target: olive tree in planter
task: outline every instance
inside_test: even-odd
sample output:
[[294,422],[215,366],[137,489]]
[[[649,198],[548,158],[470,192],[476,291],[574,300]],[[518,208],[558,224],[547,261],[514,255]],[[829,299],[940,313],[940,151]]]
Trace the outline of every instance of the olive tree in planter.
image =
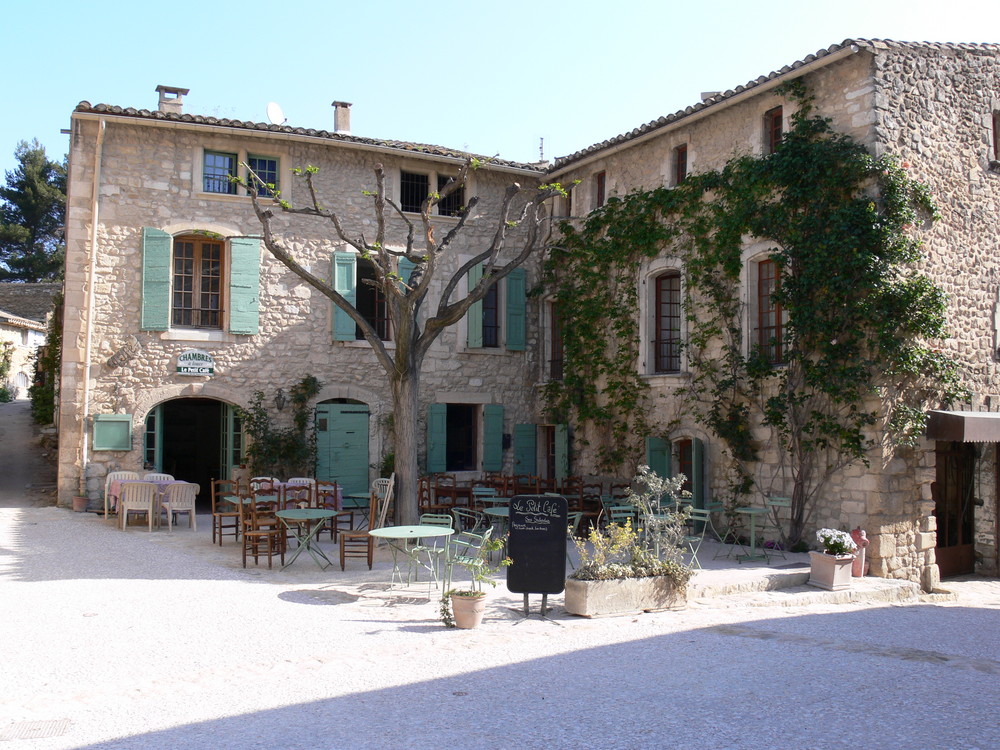
[[566,581],[565,605],[568,612],[587,617],[681,608],[686,607],[686,587],[692,573],[691,568],[683,562],[683,540],[687,511],[677,509],[684,477],[660,478],[646,466],[641,466],[634,482],[638,489],[631,492],[627,500],[636,507],[641,520],[639,528],[633,528],[630,521],[624,525],[610,524],[602,530],[593,527],[585,541],[574,538],[581,563]]

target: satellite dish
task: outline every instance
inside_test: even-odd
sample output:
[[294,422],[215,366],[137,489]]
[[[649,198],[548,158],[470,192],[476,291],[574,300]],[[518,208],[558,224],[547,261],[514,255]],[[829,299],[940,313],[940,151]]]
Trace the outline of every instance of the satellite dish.
[[275,102],[269,102],[266,107],[267,118],[271,124],[282,125],[287,121],[280,106]]

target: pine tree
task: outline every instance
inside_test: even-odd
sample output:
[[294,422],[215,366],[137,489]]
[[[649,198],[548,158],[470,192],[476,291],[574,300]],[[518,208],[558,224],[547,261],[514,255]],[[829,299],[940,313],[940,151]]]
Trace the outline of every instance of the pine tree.
[[66,165],[49,160],[42,145],[37,140],[20,142],[15,151],[18,167],[6,173],[6,185],[0,188],[0,281],[40,282],[61,278],[64,254],[64,222],[66,195]]

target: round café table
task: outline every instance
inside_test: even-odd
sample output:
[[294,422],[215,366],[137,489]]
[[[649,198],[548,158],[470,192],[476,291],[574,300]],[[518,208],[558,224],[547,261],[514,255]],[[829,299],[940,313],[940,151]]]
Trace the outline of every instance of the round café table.
[[323,570],[333,564],[319,546],[314,544],[315,538],[326,522],[345,511],[311,508],[293,508],[277,511],[275,514],[283,524],[296,537],[297,545],[294,553],[282,569],[288,568],[305,549]]
[[[370,536],[388,541],[393,557],[393,570],[390,582],[390,587],[397,578],[402,586],[402,578],[398,563],[398,554],[402,553],[411,564],[423,567],[431,573],[436,585],[437,581],[437,573],[436,568],[429,559],[426,564],[420,559],[419,554],[423,550],[419,547],[409,547],[408,542],[426,538],[435,538],[451,536],[455,531],[451,528],[443,526],[425,525],[415,525],[411,526],[388,526],[375,529],[368,531]],[[410,583],[409,570],[406,584]]]

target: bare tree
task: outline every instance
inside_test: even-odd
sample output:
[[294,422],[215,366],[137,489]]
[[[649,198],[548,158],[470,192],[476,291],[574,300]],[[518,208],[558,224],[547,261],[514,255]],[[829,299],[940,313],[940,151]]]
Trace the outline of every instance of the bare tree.
[[[259,189],[250,189],[254,210],[262,226],[264,244],[271,254],[350,316],[370,345],[389,380],[394,419],[397,521],[411,525],[418,520],[418,410],[421,367],[432,344],[446,328],[458,322],[475,302],[483,299],[490,288],[527,260],[544,242],[542,225],[548,219],[544,201],[563,192],[559,185],[542,185],[528,194],[516,182],[507,187],[492,222],[492,238],[483,248],[472,247],[473,256],[446,279],[435,309],[426,313],[422,310],[437,276],[445,273],[447,253],[456,251],[461,236],[474,216],[479,197],[470,197],[455,223],[440,240],[436,239],[432,213],[439,203],[465,186],[469,172],[486,164],[470,157],[440,191],[430,193],[421,204],[418,222],[411,219],[396,202],[385,196],[385,172],[381,163],[375,166],[376,189],[365,193],[372,198],[376,229],[372,239],[346,229],[336,211],[325,207],[317,194],[314,178],[316,166],[295,172],[306,180],[310,204],[296,208],[270,190],[281,212],[329,220],[335,240],[345,243],[371,262],[375,272],[374,283],[383,294],[392,328],[394,346],[390,351],[367,319],[329,283],[309,272],[295,260],[272,229],[273,207],[265,207],[257,195]],[[483,263],[483,276],[464,298],[451,301],[461,279],[478,263]],[[393,216],[405,225],[405,238],[392,250],[387,233]],[[409,279],[402,279],[397,270],[403,257],[415,265]],[[248,167],[249,183],[265,192],[274,186],[267,186]]]

